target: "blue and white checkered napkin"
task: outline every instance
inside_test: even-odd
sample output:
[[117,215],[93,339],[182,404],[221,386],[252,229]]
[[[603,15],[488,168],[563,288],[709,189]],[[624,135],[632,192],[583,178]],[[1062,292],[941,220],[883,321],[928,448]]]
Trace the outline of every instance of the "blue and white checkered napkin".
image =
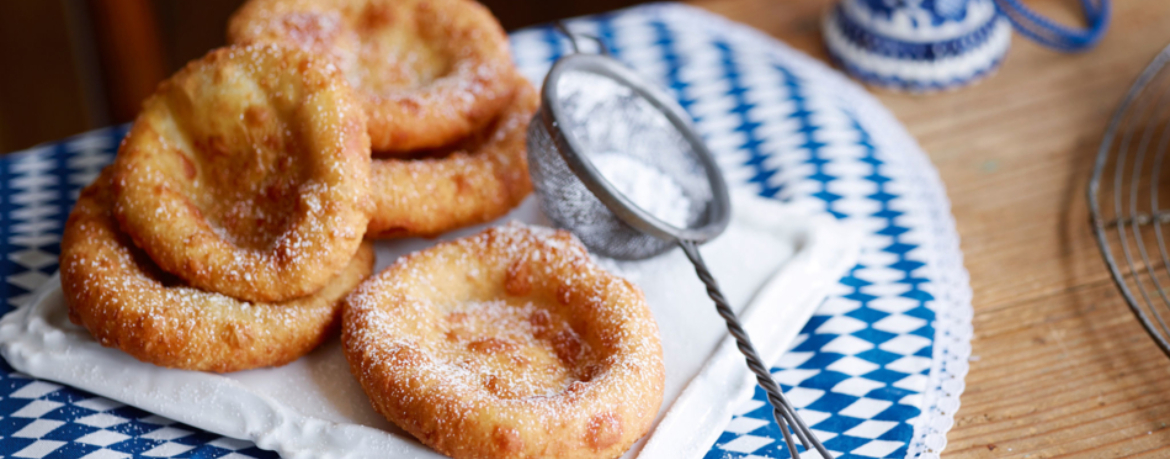
[[[867,232],[859,264],[839,284],[803,330],[795,346],[776,363],[772,372],[812,429],[838,457],[937,457],[944,446],[966,375],[971,331],[970,291],[945,193],[928,159],[900,125],[875,99],[833,70],[753,30],[686,6],[656,4],[570,21],[571,28],[595,31],[619,59],[675,93],[691,114],[731,182],[770,197],[826,212]],[[253,445],[207,433],[77,390],[24,377],[0,361],[0,457],[72,458],[169,457],[200,458],[274,457]],[[60,231],[77,193],[112,159],[124,129],[116,128],[93,132],[0,159],[0,275],[0,294],[8,299],[0,313],[20,304],[56,270]],[[761,391],[729,420],[705,458],[788,458]],[[536,81],[568,46],[550,26],[513,33],[514,54],[523,72]]]

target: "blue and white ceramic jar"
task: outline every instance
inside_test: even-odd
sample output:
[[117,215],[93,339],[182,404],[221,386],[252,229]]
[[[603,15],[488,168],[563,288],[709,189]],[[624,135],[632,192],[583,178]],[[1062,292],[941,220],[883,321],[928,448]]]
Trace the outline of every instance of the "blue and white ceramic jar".
[[1010,45],[1012,26],[1007,17],[1001,14],[994,0],[842,0],[825,14],[823,33],[830,54],[846,71],[864,82],[894,89],[915,92],[937,91],[966,85],[992,73],[1000,64]]

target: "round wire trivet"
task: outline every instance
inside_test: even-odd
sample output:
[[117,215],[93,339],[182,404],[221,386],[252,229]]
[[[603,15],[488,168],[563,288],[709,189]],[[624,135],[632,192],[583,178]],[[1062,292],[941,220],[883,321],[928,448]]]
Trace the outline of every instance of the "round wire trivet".
[[1159,53],[1135,81],[1111,119],[1099,149],[1088,190],[1092,224],[1101,252],[1117,285],[1132,311],[1163,352],[1170,356],[1170,252],[1170,235],[1165,234],[1170,226],[1170,163],[1165,159],[1170,145],[1170,70],[1165,67],[1170,58],[1170,45]]

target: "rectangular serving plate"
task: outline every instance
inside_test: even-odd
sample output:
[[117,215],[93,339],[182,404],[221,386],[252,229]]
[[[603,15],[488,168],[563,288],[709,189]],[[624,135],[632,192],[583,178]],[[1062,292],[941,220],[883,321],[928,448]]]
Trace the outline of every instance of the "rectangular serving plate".
[[[249,440],[289,458],[385,458],[420,459],[443,458],[377,414],[350,373],[337,338],[301,359],[283,367],[252,370],[222,375],[163,368],[139,361],[118,350],[100,346],[85,330],[69,322],[59,279],[56,275],[24,306],[0,319],[0,353],[20,372],[75,387],[226,437]],[[766,362],[775,361],[787,349],[836,281],[856,263],[860,236],[829,217],[737,191],[733,196],[733,218],[727,232],[701,250]],[[663,343],[666,374],[664,401],[650,434],[633,446],[624,458],[702,457],[739,401],[749,398],[754,386],[751,376],[684,254],[676,250],[643,262],[622,262],[600,259],[602,265],[641,286],[658,322]],[[405,254],[481,230],[479,226],[431,240],[378,241],[378,270]],[[534,224],[548,224],[532,198],[500,221],[517,220]]]

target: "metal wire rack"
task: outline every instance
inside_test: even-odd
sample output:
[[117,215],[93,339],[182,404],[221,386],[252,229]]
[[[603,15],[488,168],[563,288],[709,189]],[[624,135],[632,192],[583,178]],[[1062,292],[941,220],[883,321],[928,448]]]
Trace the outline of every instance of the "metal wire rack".
[[1170,70],[1166,65],[1170,60],[1170,45],[1162,50],[1139,76],[1112,117],[1099,149],[1088,190],[1088,196],[1093,228],[1102,254],[1117,285],[1132,311],[1163,352],[1170,355],[1170,235],[1165,234],[1170,228],[1170,161],[1166,158],[1170,143]]

